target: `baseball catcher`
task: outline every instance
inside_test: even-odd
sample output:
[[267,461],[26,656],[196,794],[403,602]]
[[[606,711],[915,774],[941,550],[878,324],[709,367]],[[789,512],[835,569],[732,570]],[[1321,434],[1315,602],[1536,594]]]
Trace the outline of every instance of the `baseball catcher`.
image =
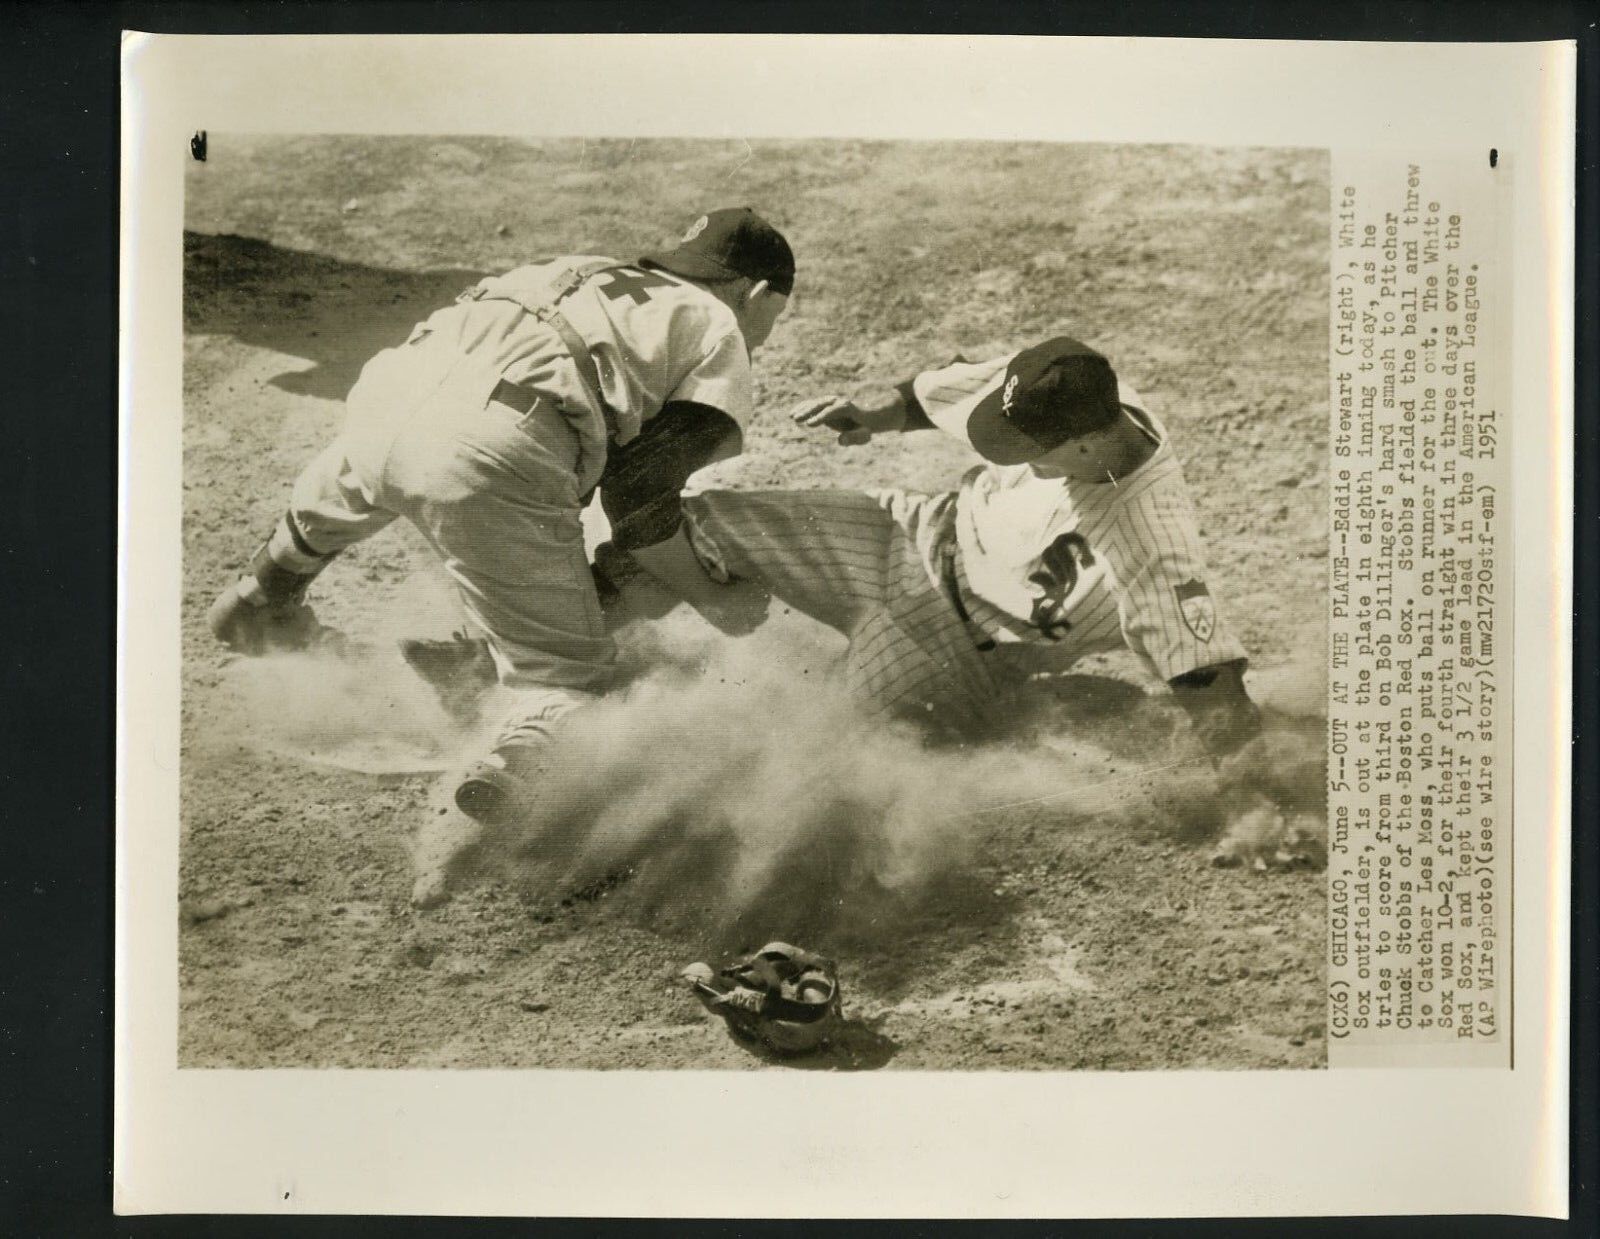
[[796,271],[784,236],[746,207],[712,211],[693,222],[676,248],[631,262],[582,254],[529,265],[483,281],[415,327],[406,341],[373,357],[348,396],[345,431],[295,479],[287,511],[239,581],[225,590],[209,611],[209,626],[222,643],[245,654],[306,647],[321,631],[306,601],[308,588],[339,552],[404,516],[419,529],[454,582],[496,678],[515,703],[491,749],[461,776],[454,796],[463,813],[484,823],[508,820],[527,793],[551,727],[609,685],[616,657],[584,550],[579,514],[597,490],[618,544],[660,584],[726,631],[743,631],[759,621],[704,575],[684,533],[680,492],[695,470],[740,450],[752,403],[750,353],[765,342],[788,301]]

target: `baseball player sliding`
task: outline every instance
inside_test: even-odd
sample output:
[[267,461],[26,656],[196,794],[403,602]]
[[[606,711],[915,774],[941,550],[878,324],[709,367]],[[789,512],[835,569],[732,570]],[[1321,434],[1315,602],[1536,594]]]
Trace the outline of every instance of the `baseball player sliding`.
[[986,462],[968,471],[956,493],[928,495],[898,491],[707,491],[684,500],[689,542],[713,580],[751,580],[788,604],[849,636],[845,671],[852,686],[879,708],[978,720],[993,717],[1009,693],[1035,671],[1066,669],[1086,655],[1126,646],[1145,658],[1169,685],[1213,753],[1230,753],[1260,730],[1259,714],[1243,687],[1245,652],[1217,612],[1182,471],[1165,428],[1098,352],[1063,336],[982,363],[959,361],[925,372],[873,400],[820,399],[794,413],[799,424],[835,432],[843,444],[862,444],[879,434],[937,428],[967,443]]
[[750,353],[765,342],[788,301],[795,275],[794,256],[782,235],[748,208],[716,210],[697,219],[675,249],[630,263],[579,255],[525,266],[483,281],[415,327],[406,343],[373,357],[348,396],[345,431],[294,482],[288,510],[239,581],[222,593],[208,613],[211,630],[229,647],[247,653],[306,646],[322,631],[304,598],[311,583],[339,552],[404,516],[421,531],[454,581],[465,609],[487,642],[497,677],[516,703],[489,752],[461,776],[454,798],[464,813],[481,822],[506,821],[527,792],[552,725],[609,685],[615,660],[584,549],[579,512],[598,488],[616,542],[667,589],[725,631],[746,631],[760,620],[704,575],[683,530],[680,494],[691,473],[739,450],[752,405]]

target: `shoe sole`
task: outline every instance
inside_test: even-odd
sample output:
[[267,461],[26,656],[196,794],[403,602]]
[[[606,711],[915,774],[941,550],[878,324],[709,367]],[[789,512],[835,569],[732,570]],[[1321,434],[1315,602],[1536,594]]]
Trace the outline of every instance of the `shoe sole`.
[[502,826],[514,816],[519,797],[517,789],[509,785],[511,777],[494,771],[467,776],[457,787],[454,798],[458,809],[468,817],[484,825]]
[[494,667],[486,645],[481,650],[463,651],[458,643],[445,643],[420,639],[403,639],[398,643],[403,660],[429,688],[451,718],[461,723],[474,723],[480,716],[484,696],[496,683]]
[[420,676],[431,683],[462,679],[470,677],[488,686],[495,682],[494,665],[486,642],[473,642],[470,648],[462,649],[463,643],[407,638],[398,642],[402,658]]

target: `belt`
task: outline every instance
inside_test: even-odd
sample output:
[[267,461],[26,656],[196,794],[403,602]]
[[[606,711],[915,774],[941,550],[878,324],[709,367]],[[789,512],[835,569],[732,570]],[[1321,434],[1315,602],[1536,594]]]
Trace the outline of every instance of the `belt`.
[[[577,439],[578,451],[574,467],[585,507],[599,481],[606,458],[605,439],[595,439],[590,428],[590,415],[587,411],[579,412],[564,402],[551,399],[547,394],[501,378],[490,394],[488,402],[501,404],[525,417],[547,399],[572,429]],[[614,425],[608,417],[603,424],[603,433],[608,437],[614,433]]]
[[[525,416],[529,414],[547,396],[543,393],[501,379],[489,396],[490,401],[502,404]],[[616,433],[616,423],[609,405],[603,405],[604,421],[607,437],[613,437]],[[566,416],[572,416],[558,404],[558,409]]]
[[959,552],[957,543],[952,539],[939,548],[941,579],[948,598],[958,616],[967,629],[968,635],[979,652],[992,652],[998,644],[972,618],[962,598],[956,567],[956,557]]
[[524,415],[529,414],[542,398],[538,392],[511,383],[502,379],[496,386],[490,397],[492,401],[505,405]]
[[[589,390],[599,407],[608,438],[618,434],[618,421],[614,410],[604,398],[599,384],[597,367],[593,357],[577,338],[563,316],[555,315],[553,319],[545,319],[563,339],[563,343],[577,365],[584,387]],[[543,396],[539,392],[501,380],[491,394],[490,399],[508,406],[525,415],[531,411]],[[569,332],[573,339],[565,338]]]

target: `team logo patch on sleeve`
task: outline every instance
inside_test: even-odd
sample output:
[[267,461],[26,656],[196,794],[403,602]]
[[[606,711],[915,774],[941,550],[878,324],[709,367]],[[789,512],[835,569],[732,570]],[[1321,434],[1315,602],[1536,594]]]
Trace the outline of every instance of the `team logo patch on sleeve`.
[[1202,642],[1209,641],[1215,630],[1216,618],[1213,600],[1205,584],[1198,580],[1192,579],[1174,587],[1174,592],[1184,622],[1194,636]]

